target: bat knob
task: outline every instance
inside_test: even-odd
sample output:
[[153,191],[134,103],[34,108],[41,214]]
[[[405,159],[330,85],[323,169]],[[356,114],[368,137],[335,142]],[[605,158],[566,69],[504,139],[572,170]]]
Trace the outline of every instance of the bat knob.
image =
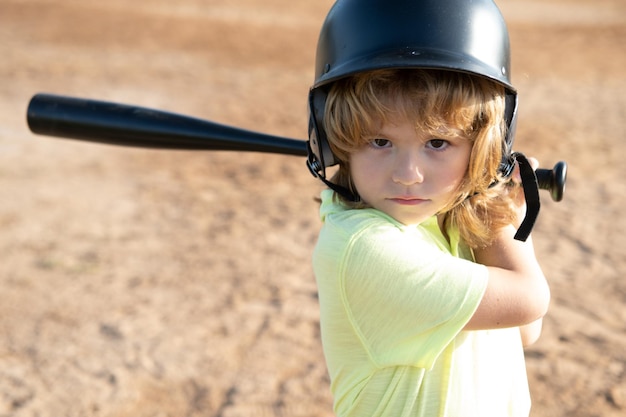
[[567,165],[565,161],[561,161],[556,164],[552,170],[548,169],[537,169],[535,172],[537,178],[538,186],[541,189],[549,191],[553,201],[558,202],[562,200],[566,182],[567,172]]

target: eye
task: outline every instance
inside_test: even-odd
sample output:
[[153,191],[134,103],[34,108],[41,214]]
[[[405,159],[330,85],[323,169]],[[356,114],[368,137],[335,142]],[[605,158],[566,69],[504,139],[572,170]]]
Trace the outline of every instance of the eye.
[[370,143],[373,147],[378,148],[383,148],[390,147],[391,145],[391,141],[387,139],[381,138],[376,138],[372,140],[371,141]]
[[427,142],[427,146],[432,149],[437,150],[442,150],[446,149],[449,145],[449,142],[443,139],[432,139]]

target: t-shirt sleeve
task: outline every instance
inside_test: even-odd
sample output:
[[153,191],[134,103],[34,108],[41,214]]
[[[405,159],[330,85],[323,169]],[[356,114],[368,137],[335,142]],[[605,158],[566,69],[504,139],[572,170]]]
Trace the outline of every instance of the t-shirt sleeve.
[[464,327],[480,303],[487,284],[488,277],[486,267],[467,260],[454,257],[423,240],[398,232],[379,232],[357,235],[351,241],[342,266],[342,296],[352,324],[372,359],[379,366],[410,365],[429,369],[442,351]]

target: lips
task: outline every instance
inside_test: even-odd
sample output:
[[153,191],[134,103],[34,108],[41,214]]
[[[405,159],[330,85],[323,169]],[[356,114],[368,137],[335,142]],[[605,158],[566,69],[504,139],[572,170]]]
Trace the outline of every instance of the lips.
[[401,196],[403,197],[398,197],[390,198],[389,200],[395,203],[402,205],[418,205],[427,202],[428,200],[415,197]]

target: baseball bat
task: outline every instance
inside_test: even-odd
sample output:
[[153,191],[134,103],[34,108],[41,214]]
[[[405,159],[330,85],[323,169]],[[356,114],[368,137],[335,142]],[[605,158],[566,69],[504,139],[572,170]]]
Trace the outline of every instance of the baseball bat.
[[305,141],[280,137],[224,125],[201,119],[147,108],[101,101],[48,94],[36,94],[30,101],[27,112],[28,126],[33,133],[116,145],[161,149],[242,151],[273,153],[301,156],[307,156],[307,147]]
[[[159,149],[243,151],[281,154],[299,156],[307,156],[307,146],[305,141],[281,137],[229,126],[193,117],[142,107],[95,100],[39,93],[32,97],[28,106],[27,115],[28,126],[33,133],[109,144]],[[536,175],[539,188],[549,191],[553,201],[562,200],[568,166],[562,161],[556,164],[553,169],[536,169]]]

